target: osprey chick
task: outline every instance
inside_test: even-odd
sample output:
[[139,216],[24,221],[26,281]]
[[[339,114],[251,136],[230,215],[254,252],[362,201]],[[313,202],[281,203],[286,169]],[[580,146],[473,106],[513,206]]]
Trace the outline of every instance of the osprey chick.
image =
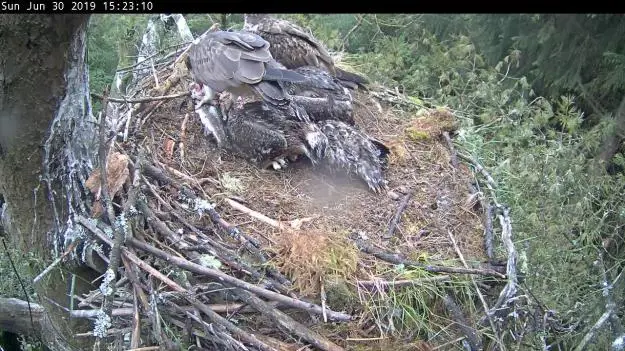
[[352,89],[359,85],[364,87],[368,82],[364,77],[341,69],[336,67],[332,58],[325,47],[315,38],[305,30],[299,26],[286,20],[273,18],[268,14],[245,14],[244,19],[245,23],[243,29],[249,32],[257,34],[270,43],[270,50],[275,60],[279,62],[289,69],[293,69],[304,66],[313,66],[325,69],[331,74],[341,80],[344,85]]

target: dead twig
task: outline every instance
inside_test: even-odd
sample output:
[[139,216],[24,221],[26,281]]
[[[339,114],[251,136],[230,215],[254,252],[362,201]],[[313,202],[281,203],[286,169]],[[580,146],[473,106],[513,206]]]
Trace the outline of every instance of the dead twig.
[[242,289],[237,289],[235,292],[241,299],[253,307],[276,324],[305,340],[321,350],[330,351],[343,351],[344,349],[329,340],[318,333],[307,328],[303,325],[277,309],[272,309],[266,302],[247,291]]
[[[320,315],[324,312],[321,307],[317,305],[299,300],[270,291],[228,275],[218,270],[205,267],[182,258],[170,255],[165,252],[146,243],[141,242],[132,238],[129,242],[132,246],[165,260],[179,267],[194,273],[204,275],[212,278],[224,283],[244,289],[264,297],[284,304],[291,307],[305,310]],[[332,311],[328,311],[328,315],[332,320],[341,321],[347,321],[352,320],[352,316],[344,313]]]
[[500,278],[506,278],[506,276],[496,271],[488,269],[461,268],[457,267],[451,267],[428,265],[404,259],[398,255],[384,252],[371,246],[356,238],[354,240],[359,250],[372,255],[382,260],[395,264],[402,264],[406,266],[411,266],[419,268],[429,272],[438,273],[474,274],[488,276],[494,276]]
[[449,275],[440,275],[436,276],[423,278],[411,280],[399,280],[389,281],[383,280],[357,281],[358,286],[370,287],[391,288],[400,287],[421,285],[425,283],[438,282],[444,282],[452,280]]
[[[177,98],[183,97],[190,96],[190,92],[184,92],[176,94],[161,96],[147,97],[131,99],[108,98],[108,101],[118,103],[140,103],[172,99]],[[95,93],[91,93],[91,96],[100,100],[104,100],[104,96],[99,95]]]
[[[479,338],[475,329],[470,327],[467,323],[462,327],[469,340],[471,341],[472,347],[475,346],[475,349],[480,349],[482,344]],[[451,242],[459,258],[465,267],[468,268],[468,264],[466,262],[462,253],[459,248],[451,231],[448,229],[448,235]],[[473,285],[485,311],[489,311],[488,305],[475,280],[472,275],[470,278]],[[495,335],[495,339],[500,346],[502,346],[501,336],[493,320],[488,315],[490,325]]]
[[448,131],[444,131],[442,134],[450,151],[451,155],[450,157],[451,159],[452,166],[457,169],[459,164],[458,162],[457,153],[453,145],[453,143],[450,136]]
[[392,238],[394,232],[398,224],[401,219],[402,214],[405,210],[409,202],[413,195],[413,191],[409,191],[403,198],[391,222],[390,222],[387,234],[382,238],[387,239]]

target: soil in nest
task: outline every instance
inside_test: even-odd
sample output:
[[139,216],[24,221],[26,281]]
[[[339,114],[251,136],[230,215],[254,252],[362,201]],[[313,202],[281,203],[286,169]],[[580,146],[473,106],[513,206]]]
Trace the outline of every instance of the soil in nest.
[[[344,239],[349,233],[358,232],[372,244],[414,260],[437,261],[460,266],[456,253],[450,241],[448,231],[452,232],[467,261],[480,261],[484,256],[482,241],[483,231],[481,220],[469,201],[471,177],[469,170],[462,164],[457,170],[450,163],[450,153],[440,133],[454,128],[453,115],[445,109],[425,109],[417,113],[409,113],[381,105],[366,93],[356,93],[355,118],[358,127],[370,135],[386,143],[391,149],[390,163],[385,175],[389,183],[390,193],[374,194],[357,178],[316,169],[304,160],[293,163],[283,170],[262,170],[225,151],[218,149],[212,136],[205,136],[198,116],[193,112],[190,98],[176,99],[162,104],[148,120],[137,135],[138,141],[146,146],[159,161],[197,179],[213,178],[219,182],[202,182],[204,190],[218,205],[217,211],[228,221],[272,248],[284,252],[284,233],[229,207],[219,201],[226,196],[232,197],[251,209],[277,220],[287,221],[309,217],[313,218],[301,226],[301,233],[312,243],[318,235]],[[389,225],[406,193],[413,193],[392,236],[388,238]],[[184,132],[181,127],[186,113],[189,117]],[[210,219],[194,219],[210,226]]]

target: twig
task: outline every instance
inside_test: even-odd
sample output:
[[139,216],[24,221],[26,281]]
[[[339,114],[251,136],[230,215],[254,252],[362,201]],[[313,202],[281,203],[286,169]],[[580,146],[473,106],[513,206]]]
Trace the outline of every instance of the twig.
[[482,350],[482,342],[478,335],[476,330],[470,326],[460,307],[456,303],[453,299],[449,294],[445,294],[443,301],[446,308],[450,313],[453,317],[453,319],[456,324],[462,331],[465,335],[468,341],[471,351]]
[[40,280],[59,264],[65,257],[73,251],[74,247],[79,243],[81,239],[77,238],[67,247],[67,248],[63,254],[52,262],[51,264],[38,275],[33,279],[33,284],[35,284]]
[[[474,328],[471,328],[471,331],[465,330],[465,333],[471,342],[475,349],[481,349],[481,340],[477,339],[478,337],[476,332]],[[459,258],[465,267],[468,268],[468,264],[467,264],[461,251],[456,242],[452,232],[448,229],[448,235],[451,242]],[[472,283],[481,302],[485,311],[489,311],[489,308],[474,278],[471,276],[470,278]],[[500,334],[491,317],[487,315],[492,329],[495,334],[496,342],[501,346],[502,344]]]
[[249,334],[218,314],[196,299],[191,297],[187,297],[187,300],[196,308],[202,312],[214,323],[220,325],[230,332],[235,336],[248,343],[262,350],[271,351],[276,350],[256,338],[253,334]]
[[186,137],[186,127],[188,122],[189,116],[188,112],[184,117],[181,125],[180,140],[179,144],[180,154],[180,163],[183,164],[184,162],[185,150],[184,146]]
[[417,267],[429,272],[438,273],[449,273],[470,274],[474,274],[488,276],[494,276],[500,278],[506,278],[506,276],[496,271],[488,269],[461,268],[457,267],[450,267],[427,265],[404,259],[395,254],[386,253],[369,245],[358,239],[354,239],[359,250],[372,255],[382,260],[395,264],[402,264],[406,266],[410,266]]
[[435,276],[410,280],[399,280],[391,281],[381,280],[361,281],[357,281],[357,284],[361,286],[371,287],[373,286],[377,287],[386,288],[410,286],[421,285],[425,283],[434,282],[441,282],[450,281],[451,279],[449,275],[439,275]]
[[583,351],[588,343],[595,337],[596,332],[602,328],[605,322],[609,320],[612,311],[605,311],[601,316],[585,335],[581,342],[577,346],[574,351]]
[[[140,268],[152,275],[167,285],[175,291],[182,292],[186,292],[186,290],[151,266],[140,259],[126,248],[122,248],[123,252],[126,257]],[[98,236],[98,238],[110,246],[112,245],[111,240],[93,223],[88,219],[82,216],[78,216],[77,221],[86,228]],[[137,239],[131,239],[135,241]]]
[[[148,97],[132,99],[107,98],[111,102],[122,103],[139,103],[156,101],[172,99],[182,97],[190,96],[190,92],[184,92],[176,94],[162,96]],[[91,96],[99,99],[103,101],[104,97],[95,93],[91,93]]]
[[409,202],[413,195],[412,190],[405,195],[400,204],[391,222],[390,222],[387,234],[382,238],[387,239],[392,238],[394,232],[398,224],[401,219],[402,214],[405,210]]
[[494,264],[494,255],[493,250],[494,252],[493,243],[494,239],[493,226],[492,219],[493,221],[494,206],[489,203],[487,208],[484,232],[486,253],[489,260],[489,263]]
[[451,154],[451,157],[450,155],[452,165],[454,168],[458,168],[459,163],[458,165],[457,153],[453,145],[453,143],[450,137],[449,132],[445,131],[442,133],[446,142]]
[[472,164],[476,169],[476,170],[484,176],[489,186],[493,188],[490,189],[492,190],[497,187],[496,183],[492,177],[484,167],[475,160],[469,156],[465,155],[461,153],[457,153],[458,157]]
[[512,229],[509,216],[509,210],[507,207],[503,207],[502,214],[498,216],[502,231],[501,235],[503,244],[507,251],[508,257],[506,269],[507,283],[501,291],[497,301],[493,307],[488,311],[485,316],[481,318],[479,324],[482,326],[491,315],[495,314],[503,316],[508,314],[508,308],[501,308],[505,303],[512,302],[518,289],[518,282],[516,268],[518,257],[512,238]]
[[302,223],[310,221],[314,218],[310,217],[288,221],[289,225],[285,225],[285,222],[275,220],[266,216],[243,205],[229,198],[225,198],[226,203],[233,208],[246,214],[253,218],[257,219],[269,225],[282,230],[289,231],[292,229],[299,229]]
[[341,51],[344,51],[345,46],[348,40],[350,35],[360,26],[363,21],[364,17],[364,15],[359,15],[358,18],[357,23],[347,32],[342,41],[341,47]]
[[318,333],[307,328],[303,325],[277,309],[273,309],[264,301],[245,290],[241,289],[237,289],[235,292],[241,299],[253,307],[262,314],[270,319],[276,324],[307,341],[319,349],[327,351],[342,351],[345,350],[324,337]]
[[[246,282],[226,274],[218,270],[208,268],[179,257],[172,256],[163,251],[148,244],[139,241],[132,238],[129,242],[132,246],[165,260],[179,267],[197,274],[205,275],[229,285],[236,286],[272,300],[277,301],[291,307],[301,309],[318,314],[322,314],[323,312],[321,307],[317,305],[288,297]],[[328,315],[332,320],[343,321],[347,321],[352,320],[352,316],[340,312],[328,311]]]

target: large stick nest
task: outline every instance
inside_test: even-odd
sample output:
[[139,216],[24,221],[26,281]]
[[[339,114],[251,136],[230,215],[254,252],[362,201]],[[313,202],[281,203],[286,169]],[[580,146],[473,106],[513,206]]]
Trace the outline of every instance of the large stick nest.
[[[86,263],[104,273],[100,288],[83,297],[73,315],[96,318],[95,336],[114,337],[120,345],[133,348],[158,344],[175,348],[192,345],[201,349],[259,349],[298,350],[304,345],[325,350],[339,350],[356,346],[402,345],[423,349],[465,337],[473,348],[480,345],[476,321],[468,322],[453,297],[458,282],[477,281],[496,299],[506,281],[506,266],[493,266],[492,249],[485,249],[484,232],[492,242],[491,212],[470,168],[458,162],[450,138],[456,125],[451,111],[441,108],[416,108],[400,94],[380,86],[355,94],[355,124],[371,136],[384,141],[393,151],[386,175],[391,190],[386,194],[373,194],[358,179],[325,173],[302,160],[281,171],[261,170],[218,148],[211,136],[205,136],[188,94],[190,77],[179,56],[183,49],[155,58],[155,69],[139,81],[134,92],[122,98],[99,97],[107,107],[103,115],[113,133],[103,132],[103,136],[117,135],[103,146],[108,156],[105,180],[97,167],[87,183],[93,194],[92,218],[77,219],[92,236],[82,246]],[[420,312],[439,334],[428,335],[407,311]],[[395,299],[412,294],[416,300],[403,308]],[[502,297],[495,307],[500,307],[513,295],[513,291]],[[96,241],[105,242],[104,250],[93,250]],[[445,329],[455,321],[464,326]],[[118,263],[121,275],[114,276]]]

